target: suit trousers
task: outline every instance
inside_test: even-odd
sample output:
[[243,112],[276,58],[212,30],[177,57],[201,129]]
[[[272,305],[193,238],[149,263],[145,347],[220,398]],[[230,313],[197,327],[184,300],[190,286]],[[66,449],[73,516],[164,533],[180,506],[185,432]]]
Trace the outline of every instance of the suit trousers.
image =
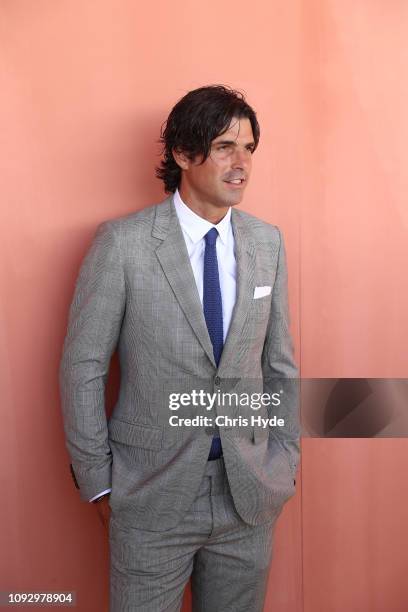
[[184,589],[191,575],[193,612],[262,612],[272,551],[275,520],[256,526],[250,526],[242,520],[235,509],[225,469],[223,457],[217,460],[209,461],[196,498],[181,522],[169,531],[156,532],[132,528],[122,523],[120,514],[112,512],[109,529],[110,551],[110,612],[180,612]]

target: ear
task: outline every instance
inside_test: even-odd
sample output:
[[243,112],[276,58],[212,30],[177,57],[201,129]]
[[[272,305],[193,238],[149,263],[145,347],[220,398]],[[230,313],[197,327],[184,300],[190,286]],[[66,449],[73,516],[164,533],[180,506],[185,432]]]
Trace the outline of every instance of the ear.
[[191,161],[186,154],[182,151],[178,150],[174,148],[172,152],[174,159],[181,169],[186,170],[190,167]]

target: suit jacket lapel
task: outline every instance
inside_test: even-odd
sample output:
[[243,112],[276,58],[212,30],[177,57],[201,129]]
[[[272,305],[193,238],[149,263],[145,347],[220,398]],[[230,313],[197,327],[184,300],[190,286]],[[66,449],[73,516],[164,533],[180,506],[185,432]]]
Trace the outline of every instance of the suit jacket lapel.
[[[182,232],[173,203],[173,196],[169,196],[156,211],[156,217],[152,232],[153,236],[161,240],[156,253],[164,273],[185,315],[198,339],[214,367],[216,366],[213,354],[213,350],[189,257]],[[254,243],[249,229],[239,211],[233,208],[231,219],[235,245],[235,252],[237,263],[237,296],[227,337],[224,346],[219,366],[219,370],[233,359],[235,349],[246,320],[251,302],[254,285],[256,261],[256,253]]]
[[153,237],[159,238],[161,242],[157,248],[156,253],[164,273],[185,315],[198,339],[213,365],[215,366],[212,344],[208,332],[206,323],[186,245],[173,203],[173,196],[169,196],[156,210],[156,217],[152,232]]
[[227,337],[224,346],[219,366],[221,370],[225,364],[228,370],[228,363],[232,361],[236,347],[246,320],[253,295],[255,283],[256,252],[252,236],[248,227],[241,215],[239,210],[232,208],[232,213],[231,220],[234,237],[236,261],[237,261],[237,296]]

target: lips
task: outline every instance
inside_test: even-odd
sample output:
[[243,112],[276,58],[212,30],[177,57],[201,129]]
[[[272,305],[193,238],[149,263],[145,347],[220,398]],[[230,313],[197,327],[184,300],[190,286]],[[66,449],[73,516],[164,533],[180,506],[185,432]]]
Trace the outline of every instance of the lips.
[[245,179],[241,178],[236,178],[234,179],[227,180],[223,181],[231,185],[240,186],[245,182]]
[[240,183],[226,182],[227,188],[228,189],[232,191],[240,191],[244,189],[245,184],[244,182]]

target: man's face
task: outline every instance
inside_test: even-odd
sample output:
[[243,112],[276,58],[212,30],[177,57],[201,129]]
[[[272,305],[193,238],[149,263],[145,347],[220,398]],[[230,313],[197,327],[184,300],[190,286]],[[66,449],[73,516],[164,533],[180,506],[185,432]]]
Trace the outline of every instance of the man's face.
[[203,206],[209,205],[222,208],[235,205],[240,203],[250,176],[252,163],[252,156],[255,146],[251,124],[249,118],[233,118],[227,131],[213,140],[209,157],[201,165],[202,155],[191,161],[183,157],[182,176],[180,188],[181,197]]

